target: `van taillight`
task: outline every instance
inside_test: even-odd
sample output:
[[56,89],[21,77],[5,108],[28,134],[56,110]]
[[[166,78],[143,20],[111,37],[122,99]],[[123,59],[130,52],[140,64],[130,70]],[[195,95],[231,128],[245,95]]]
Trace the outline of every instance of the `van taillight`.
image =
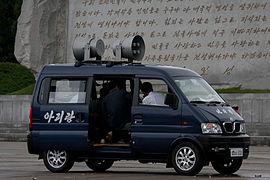
[[32,107],[30,108],[29,121],[29,129],[31,129],[32,125]]

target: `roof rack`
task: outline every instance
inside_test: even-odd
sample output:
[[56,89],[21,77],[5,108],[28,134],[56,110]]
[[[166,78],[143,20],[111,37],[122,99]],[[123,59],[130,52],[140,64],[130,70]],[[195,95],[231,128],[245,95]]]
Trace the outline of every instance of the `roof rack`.
[[143,65],[140,63],[135,63],[131,61],[110,61],[94,60],[87,60],[85,61],[76,61],[74,65],[75,67],[79,67],[83,65],[89,64],[93,64],[100,65],[105,64],[107,68],[108,67],[111,67],[115,65],[120,65],[124,64],[131,65]]

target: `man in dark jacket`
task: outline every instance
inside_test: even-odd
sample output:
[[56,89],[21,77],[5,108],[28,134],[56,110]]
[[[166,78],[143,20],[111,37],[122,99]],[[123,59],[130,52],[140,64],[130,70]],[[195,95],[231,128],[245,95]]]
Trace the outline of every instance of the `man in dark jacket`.
[[113,89],[110,90],[108,94],[104,97],[102,105],[102,113],[108,126],[113,132],[113,137],[112,141],[117,141],[121,138],[119,132],[125,125],[128,122],[130,122],[131,108],[131,97],[125,90],[125,81],[121,80],[114,80],[113,82],[112,80]]

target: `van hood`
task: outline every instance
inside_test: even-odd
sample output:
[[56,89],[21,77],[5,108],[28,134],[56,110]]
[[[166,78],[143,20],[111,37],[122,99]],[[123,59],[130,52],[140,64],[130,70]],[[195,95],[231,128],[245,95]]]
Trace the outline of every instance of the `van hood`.
[[224,122],[233,122],[237,120],[238,121],[244,121],[242,117],[237,113],[235,111],[232,107],[228,106],[215,105],[215,106],[204,105],[201,105],[197,106],[198,110],[210,121],[208,122],[218,121],[216,120],[220,121],[221,125]]

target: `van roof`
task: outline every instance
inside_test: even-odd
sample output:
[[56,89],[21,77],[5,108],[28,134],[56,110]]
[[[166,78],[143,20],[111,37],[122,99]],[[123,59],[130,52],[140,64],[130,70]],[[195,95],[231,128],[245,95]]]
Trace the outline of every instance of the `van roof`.
[[200,77],[200,75],[193,71],[185,68],[161,65],[153,65],[131,64],[121,64],[108,67],[105,65],[89,64],[85,64],[75,68],[74,64],[49,64],[51,65],[45,65],[41,72],[41,74],[46,75],[71,76],[90,76],[96,74],[104,74],[104,75],[108,74],[131,75],[155,75],[166,74],[172,77],[178,76],[187,77]]

